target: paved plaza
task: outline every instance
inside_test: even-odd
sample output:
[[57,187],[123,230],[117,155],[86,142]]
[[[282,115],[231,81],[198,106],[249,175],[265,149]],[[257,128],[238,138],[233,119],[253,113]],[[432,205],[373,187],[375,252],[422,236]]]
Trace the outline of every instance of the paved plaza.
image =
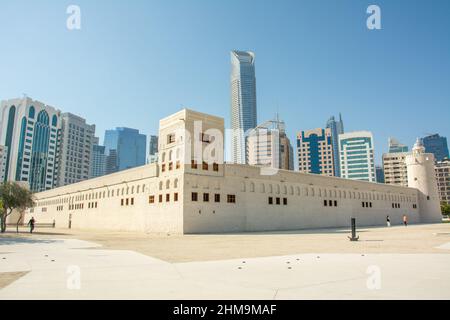
[[145,234],[49,229],[43,229],[32,235],[8,233],[0,236],[0,299],[450,299],[450,223],[429,225],[396,226],[389,228],[366,228],[359,230],[360,242],[348,242],[349,229],[308,230],[291,232],[182,236],[164,235],[158,236]]

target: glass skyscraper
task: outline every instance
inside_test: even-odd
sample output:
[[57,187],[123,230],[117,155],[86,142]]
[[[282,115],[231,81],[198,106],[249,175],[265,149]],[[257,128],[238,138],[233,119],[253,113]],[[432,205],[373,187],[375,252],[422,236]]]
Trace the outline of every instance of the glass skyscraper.
[[346,133],[339,135],[339,146],[341,162],[341,178],[367,181],[372,182],[376,182],[374,159],[374,151],[373,136],[371,132],[365,131],[356,132]]
[[441,161],[449,157],[449,151],[446,137],[443,137],[438,134],[435,134],[424,137],[422,140],[425,148],[425,152],[434,154],[436,161]]
[[329,128],[331,131],[331,136],[333,152],[334,174],[335,176],[340,177],[341,175],[340,165],[339,146],[339,135],[344,133],[344,125],[343,123],[341,114],[339,114],[339,121],[336,121],[334,116],[333,116],[327,121],[326,128]]
[[256,82],[255,69],[255,53],[248,51],[231,51],[231,128],[233,131],[233,135],[231,139],[231,159],[233,163],[240,163],[242,164],[247,162],[246,155],[246,138],[245,134],[257,126]]
[[113,130],[106,130],[104,142],[105,150],[105,154],[108,155],[106,173],[111,173],[143,165],[146,163],[146,137],[144,134],[140,134],[138,130],[129,128],[120,127]]
[[389,145],[389,153],[399,153],[408,152],[409,150],[408,146],[400,143],[398,140],[392,137],[390,137],[388,141]]
[[31,191],[35,192],[39,192],[51,189],[55,186],[57,177],[58,167],[58,156],[60,144],[61,130],[61,115],[60,111],[41,102],[25,97],[22,99],[14,99],[2,101],[0,112],[0,145],[6,145],[7,149],[4,177],[4,181],[19,181],[28,183]]

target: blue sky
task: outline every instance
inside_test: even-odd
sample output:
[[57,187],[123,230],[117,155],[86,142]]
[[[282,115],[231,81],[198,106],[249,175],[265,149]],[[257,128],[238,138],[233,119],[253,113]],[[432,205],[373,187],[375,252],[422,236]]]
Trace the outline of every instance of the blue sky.
[[[296,131],[324,126],[329,116],[343,114],[346,131],[369,130],[374,133],[377,161],[386,150],[388,137],[393,136],[411,146],[416,138],[430,132],[450,136],[450,1],[355,0],[325,1],[218,0],[110,1],[75,0],[67,1],[43,0],[38,1],[0,0],[0,17],[3,22],[0,32],[1,47],[0,60],[0,99],[19,97],[24,93],[33,98],[84,117],[97,125],[97,134],[102,141],[106,129],[121,126],[134,127],[149,135],[157,133],[159,119],[184,107],[223,116],[228,124],[230,113],[229,77],[230,71],[230,49],[253,50],[256,54],[258,121],[262,122],[274,116],[277,110],[285,121],[293,144]],[[81,30],[69,31],[66,27],[66,9],[72,3],[81,7]],[[382,30],[368,30],[366,26],[367,8],[372,3],[381,7]]]

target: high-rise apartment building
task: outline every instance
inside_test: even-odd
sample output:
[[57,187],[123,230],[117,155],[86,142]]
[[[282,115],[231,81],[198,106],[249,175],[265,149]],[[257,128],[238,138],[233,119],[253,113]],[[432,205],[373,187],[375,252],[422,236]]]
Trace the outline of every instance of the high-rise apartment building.
[[121,127],[113,130],[106,130],[104,142],[105,150],[105,154],[108,155],[106,172],[107,174],[135,167],[145,165],[146,161],[146,136],[139,133],[139,130]]
[[255,69],[255,53],[248,51],[231,51],[231,128],[233,132],[231,139],[231,162],[245,164],[246,162],[246,135],[249,131],[257,126],[256,82]]
[[445,159],[445,158],[449,158],[449,151],[447,142],[447,138],[439,135],[440,134],[432,134],[434,135],[429,135],[427,136],[422,139],[423,143],[424,146],[427,153],[433,153],[435,157],[436,161],[441,161]]
[[280,121],[278,118],[266,122],[258,126],[254,129],[250,131],[247,137],[247,154],[248,164],[288,170],[293,170],[293,155],[290,141],[286,135],[284,121]]
[[7,147],[2,145],[0,145],[0,183],[2,183],[5,179],[6,164],[7,156]]
[[398,153],[387,153],[383,154],[383,166],[385,181],[386,184],[403,186],[408,187],[408,180],[406,160],[407,155],[411,153],[407,152],[400,152]]
[[336,121],[334,116],[333,116],[327,121],[326,128],[329,128],[331,130],[331,134],[333,153],[333,157],[334,175],[338,177],[342,176],[341,175],[340,165],[339,146],[339,135],[344,133],[344,126],[341,114],[339,114],[339,121]]
[[29,186],[31,191],[38,192],[51,189],[57,184],[58,162],[58,149],[60,144],[61,124],[61,116],[60,111],[41,102],[25,97],[24,98],[7,100],[1,102],[0,117],[1,119],[0,144],[6,146],[7,150],[5,174],[4,180],[26,182]]
[[334,176],[334,164],[332,138],[332,131],[329,127],[325,129],[321,128],[311,130],[303,131],[297,134],[297,149],[298,165],[299,171],[309,173],[320,174],[330,176]]
[[446,158],[446,159],[436,162],[435,169],[439,192],[439,195],[441,202],[446,202],[444,203],[450,204],[450,159]]
[[342,178],[375,182],[374,148],[373,137],[372,133],[367,131],[360,131],[356,132],[352,132],[339,135],[339,144],[341,164],[341,176]]
[[389,150],[388,153],[399,153],[408,152],[409,149],[407,145],[402,144],[396,139],[392,137],[391,136],[388,140],[388,146]]
[[150,135],[149,144],[149,150],[148,154],[147,163],[153,163],[157,162],[158,154],[158,136],[154,135]]
[[91,125],[87,124],[85,119],[71,113],[62,113],[61,116],[62,125],[61,130],[61,140],[59,156],[58,175],[57,186],[63,186],[89,179],[92,159],[92,148],[95,143],[98,143],[98,139],[95,136],[95,125]]

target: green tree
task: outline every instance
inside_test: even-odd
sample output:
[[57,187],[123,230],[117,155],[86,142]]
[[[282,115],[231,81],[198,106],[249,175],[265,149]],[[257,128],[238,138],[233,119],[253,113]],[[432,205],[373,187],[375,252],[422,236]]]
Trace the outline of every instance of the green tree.
[[0,230],[3,234],[6,230],[6,221],[8,216],[11,215],[14,210],[17,210],[20,214],[16,227],[17,233],[19,224],[22,219],[23,215],[23,211],[27,208],[34,207],[34,200],[32,192],[27,188],[15,182],[6,182],[0,185],[0,199],[2,202],[2,210],[0,210],[0,217],[1,223]]
[[443,215],[449,215],[450,213],[450,204],[446,203],[447,202],[442,202],[441,205],[441,211]]

